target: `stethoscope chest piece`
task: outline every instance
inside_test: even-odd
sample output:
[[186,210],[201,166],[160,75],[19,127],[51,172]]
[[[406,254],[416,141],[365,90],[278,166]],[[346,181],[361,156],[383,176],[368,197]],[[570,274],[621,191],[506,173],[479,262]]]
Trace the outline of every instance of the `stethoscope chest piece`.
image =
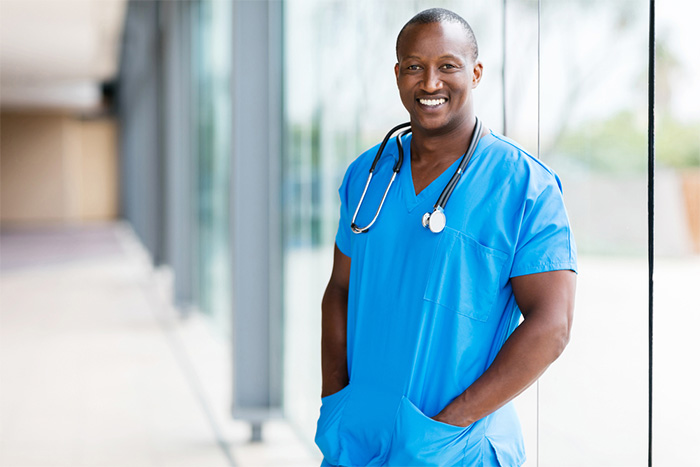
[[439,233],[443,231],[446,225],[446,217],[442,208],[437,206],[432,213],[427,212],[423,215],[422,219],[422,223],[424,227],[428,228],[431,232],[435,233]]

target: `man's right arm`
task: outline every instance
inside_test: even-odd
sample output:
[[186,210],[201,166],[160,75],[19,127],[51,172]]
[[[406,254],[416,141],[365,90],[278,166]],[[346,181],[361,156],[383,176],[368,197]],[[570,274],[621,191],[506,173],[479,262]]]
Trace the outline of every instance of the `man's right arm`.
[[347,385],[349,381],[347,366],[346,337],[347,325],[347,308],[351,259],[340,251],[336,244],[334,252],[334,259],[331,277],[323,297],[322,306],[322,397],[336,393]]

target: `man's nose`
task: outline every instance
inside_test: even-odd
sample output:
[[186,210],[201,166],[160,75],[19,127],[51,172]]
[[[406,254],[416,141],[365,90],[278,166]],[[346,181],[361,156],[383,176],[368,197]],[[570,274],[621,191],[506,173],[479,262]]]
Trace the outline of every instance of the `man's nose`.
[[429,93],[436,92],[442,88],[442,82],[438,70],[430,68],[427,68],[425,71],[423,86],[425,91]]

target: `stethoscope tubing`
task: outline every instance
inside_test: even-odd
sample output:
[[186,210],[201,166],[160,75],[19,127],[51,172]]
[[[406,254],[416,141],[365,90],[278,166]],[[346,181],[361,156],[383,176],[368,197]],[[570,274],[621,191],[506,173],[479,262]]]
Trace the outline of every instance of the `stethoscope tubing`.
[[[380,159],[386,145],[393,135],[398,131],[405,128],[410,127],[410,122],[406,122],[396,126],[389,131],[382,142],[379,148],[371,166],[370,171],[370,175],[375,170],[376,165]],[[401,146],[399,152],[399,156],[397,161],[394,166],[393,171],[398,174],[403,162],[403,151]],[[401,136],[402,136],[408,132],[404,132]]]
[[[351,230],[357,234],[367,232],[376,221],[388,194],[389,190],[402,166],[404,155],[402,138],[411,131],[409,121],[396,126],[389,131],[383,140],[372,163],[364,189],[353,216],[351,223]],[[372,220],[366,227],[359,227],[355,222],[369,187],[375,169],[389,140],[401,130],[397,137],[398,158],[393,168],[393,174]],[[476,124],[467,150],[461,160],[457,170],[452,176],[433,207],[433,213],[427,212],[423,217],[423,225],[435,233],[441,232],[444,228],[445,220],[444,209],[451,195],[465,171],[474,153],[482,132],[482,122],[476,117]],[[434,230],[434,223],[431,224],[430,218],[434,213],[439,213],[442,219],[441,226]]]
[[406,122],[391,129],[382,142],[375,157],[369,172],[368,178],[361,197],[354,214],[351,223],[351,228],[354,233],[364,233],[375,223],[381,210],[390,188],[399,172],[403,162],[403,148],[401,138],[410,132],[410,129],[402,131],[397,137],[398,153],[398,159],[394,166],[392,176],[388,185],[383,195],[377,210],[371,222],[366,227],[359,227],[355,222],[357,216],[366,194],[372,178],[374,170],[380,158],[387,143],[396,132],[410,126],[410,122]]
[[453,175],[443,191],[434,205],[434,209],[440,207],[444,210],[449,199],[466,169],[474,153],[482,132],[482,123],[476,116],[476,124],[470,140],[468,148],[461,160],[457,170]]

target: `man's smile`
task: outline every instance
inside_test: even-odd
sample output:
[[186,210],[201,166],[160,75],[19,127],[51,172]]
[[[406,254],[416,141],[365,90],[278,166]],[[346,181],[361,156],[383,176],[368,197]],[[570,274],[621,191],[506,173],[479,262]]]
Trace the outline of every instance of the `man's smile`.
[[416,100],[421,104],[425,106],[433,107],[438,106],[445,103],[448,100],[445,98],[420,98]]

